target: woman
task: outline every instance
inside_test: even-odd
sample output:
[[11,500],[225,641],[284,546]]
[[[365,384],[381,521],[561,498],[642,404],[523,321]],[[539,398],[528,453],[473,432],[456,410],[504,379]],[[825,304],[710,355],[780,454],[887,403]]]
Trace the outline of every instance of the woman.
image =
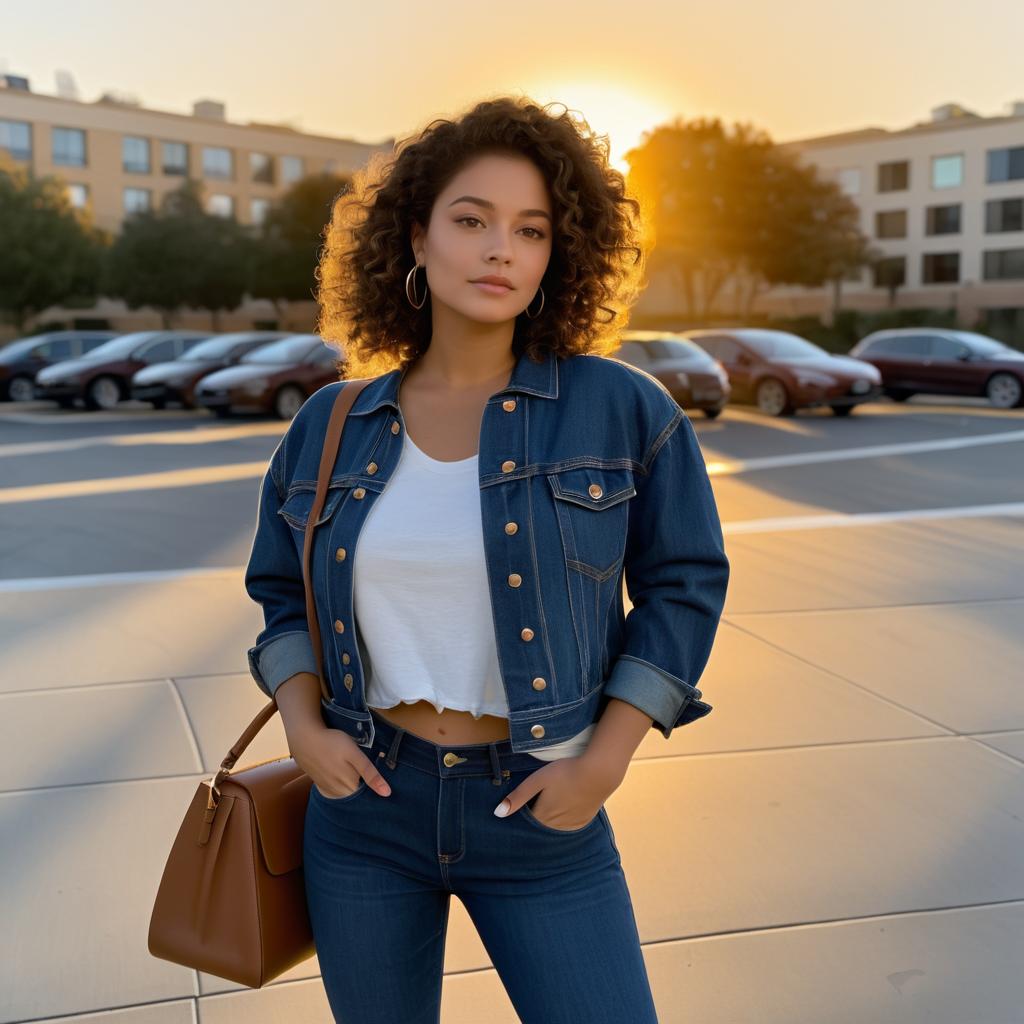
[[[461,898],[522,1021],[531,1024],[657,1021],[629,893],[604,803],[621,783],[637,745],[652,726],[664,734],[711,711],[695,685],[709,656],[727,590],[728,564],[707,473],[690,422],[659,381],[610,357],[623,324],[615,313],[640,261],[635,202],[586,125],[516,97],[481,102],[456,120],[438,120],[396,150],[374,182],[372,166],[336,199],[319,269],[320,333],[345,349],[347,378],[370,378],[350,409],[311,551],[311,577],[330,699],[323,701],[306,618],[301,558],[327,421],[343,380],[311,395],[277,447],[261,490],[258,527],[246,576],[247,591],[263,608],[267,625],[248,654],[253,678],[279,705],[292,755],[312,779],[303,850],[307,898],[323,982],[335,1019],[353,1024],[438,1022],[450,894]],[[622,572],[634,607],[623,614]]]

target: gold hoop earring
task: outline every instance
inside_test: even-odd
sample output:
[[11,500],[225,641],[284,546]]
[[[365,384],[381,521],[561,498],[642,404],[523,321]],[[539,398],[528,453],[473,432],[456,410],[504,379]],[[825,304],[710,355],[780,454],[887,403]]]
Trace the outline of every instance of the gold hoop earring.
[[541,299],[541,305],[537,312],[532,314],[529,311],[529,305],[525,311],[527,316],[531,319],[537,318],[540,314],[544,306],[545,298],[542,286],[538,288]]
[[423,298],[417,303],[415,299],[415,284],[414,275],[421,265],[417,263],[412,267],[407,276],[405,284],[407,298],[410,304],[416,309],[421,309],[426,302],[427,294],[426,281]]

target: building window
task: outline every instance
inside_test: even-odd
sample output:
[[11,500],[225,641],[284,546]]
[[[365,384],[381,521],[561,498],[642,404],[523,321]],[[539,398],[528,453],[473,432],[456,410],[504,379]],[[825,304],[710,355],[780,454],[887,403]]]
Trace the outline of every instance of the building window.
[[902,256],[879,259],[873,265],[873,283],[875,287],[884,288],[898,287],[904,285],[906,280],[906,258]]
[[283,183],[289,184],[299,180],[304,176],[304,163],[302,157],[290,156],[280,156],[281,166],[281,177]]
[[981,311],[983,319],[982,326],[983,332],[1007,343],[1020,345],[1024,344],[1024,306],[1016,307],[992,307],[986,308]]
[[31,132],[31,125],[26,122],[0,120],[0,149],[5,150],[13,159],[25,161],[32,159]]
[[861,172],[860,168],[847,168],[839,170],[836,176],[836,180],[842,192],[847,195],[858,195],[861,190]]
[[1024,230],[1024,199],[1020,198],[990,200],[986,202],[986,233],[994,233]]
[[64,166],[86,166],[86,143],[85,132],[79,129],[54,127],[52,131],[53,163]]
[[234,174],[232,150],[222,147],[203,147],[203,175],[208,178],[233,180]]
[[927,207],[925,211],[926,216],[925,235],[937,235],[959,233],[961,229],[961,204],[951,204],[949,205],[933,206]]
[[926,284],[949,283],[959,282],[960,253],[927,253],[922,255],[922,283]]
[[66,183],[66,190],[69,201],[72,207],[76,209],[83,209],[87,207],[89,197],[87,185],[78,183]]
[[123,202],[124,212],[128,214],[147,211],[151,209],[151,190],[131,187],[126,187],[123,192]]
[[996,149],[987,151],[987,183],[1024,179],[1024,146],[1009,148]]
[[901,210],[876,212],[875,216],[876,228],[875,233],[877,238],[907,238],[907,210]]
[[207,207],[208,212],[215,215],[229,218],[234,216],[234,198],[230,195],[218,193],[213,193],[209,196]]
[[983,276],[985,280],[1019,280],[1024,279],[1024,247],[1004,250],[989,250],[983,252]]
[[932,174],[932,188],[937,189],[960,187],[963,183],[964,154],[956,154],[933,157],[931,166]]
[[910,165],[908,160],[878,164],[877,192],[882,193],[909,189]]
[[257,225],[263,224],[265,220],[271,204],[270,200],[265,198],[254,198],[250,200],[250,220],[252,224]]
[[270,184],[274,184],[274,169],[272,155],[256,152],[250,152],[250,181]]
[[163,175],[188,176],[188,148],[187,143],[167,141],[162,141],[161,146],[161,163]]
[[127,173],[150,173],[151,168],[150,159],[150,146],[148,138],[125,136],[123,140],[122,159],[123,171]]

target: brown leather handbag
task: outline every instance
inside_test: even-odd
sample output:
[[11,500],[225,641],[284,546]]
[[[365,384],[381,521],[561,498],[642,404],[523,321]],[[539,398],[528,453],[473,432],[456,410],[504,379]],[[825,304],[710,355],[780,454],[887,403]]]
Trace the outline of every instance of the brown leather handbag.
[[[315,953],[304,888],[302,845],[305,811],[312,781],[290,755],[230,771],[253,739],[279,708],[274,700],[259,712],[227,754],[212,780],[199,782],[164,867],[149,925],[148,948],[152,955],[257,989]],[[303,563],[307,618],[324,698],[331,699],[324,677],[322,649],[309,570],[313,530],[323,506],[347,413],[370,378],[346,381],[336,397],[323,444],[316,491],[305,532]]]

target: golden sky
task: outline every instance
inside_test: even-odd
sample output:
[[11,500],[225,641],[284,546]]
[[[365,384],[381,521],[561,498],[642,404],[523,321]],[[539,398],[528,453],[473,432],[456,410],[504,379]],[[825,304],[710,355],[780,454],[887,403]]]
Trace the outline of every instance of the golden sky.
[[969,4],[947,0],[778,0],[634,1],[521,0],[513,4],[459,0],[397,0],[369,3],[321,0],[178,0],[173,4],[140,4],[135,0],[38,0],[31,4],[3,4],[0,71],[28,76],[35,92],[56,93],[55,72],[69,70],[86,102],[111,89],[137,96],[145,106],[187,114],[196,98],[224,101],[229,121],[287,121],[302,130],[372,142],[408,134],[435,117],[449,115],[478,99],[503,92],[524,93],[542,102],[557,101],[581,112],[595,130],[609,135],[614,162],[655,125],[677,117],[718,116],[728,124],[744,120],[768,132],[776,142],[870,126],[898,128],[928,119],[932,106],[955,101],[986,117],[1005,114],[1012,100],[1024,100],[1019,41],[1024,38],[1024,1],[990,0]]

